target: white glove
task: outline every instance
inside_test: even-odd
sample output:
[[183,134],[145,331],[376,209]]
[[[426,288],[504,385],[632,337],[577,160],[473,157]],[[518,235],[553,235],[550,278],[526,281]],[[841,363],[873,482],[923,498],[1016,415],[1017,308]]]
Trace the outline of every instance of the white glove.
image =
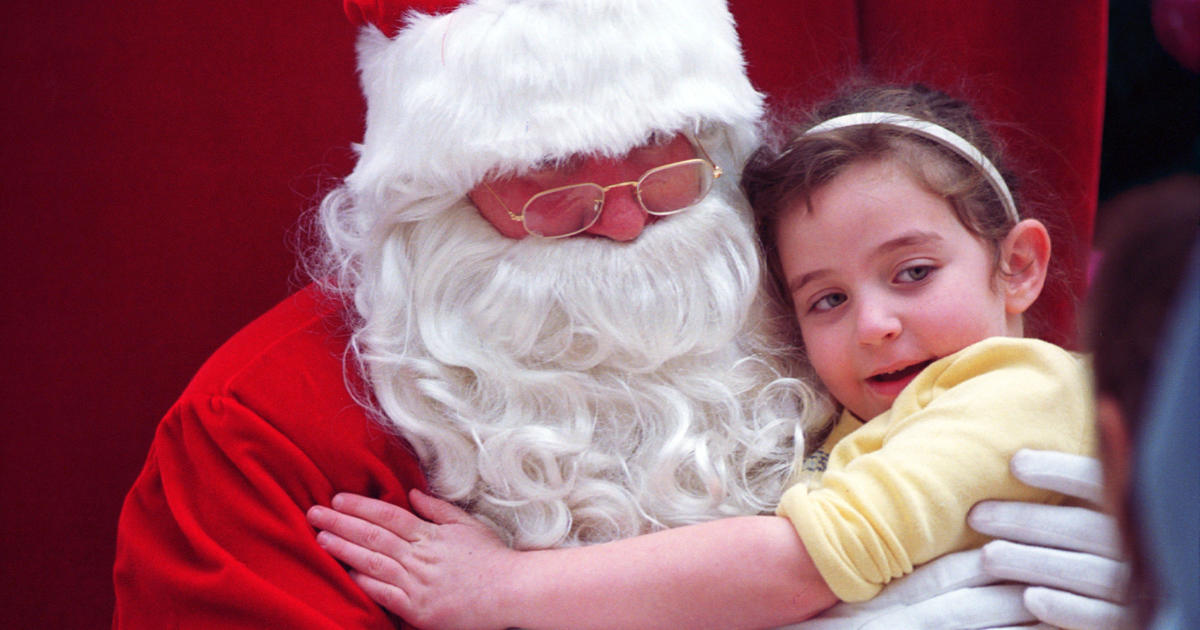
[[[1114,519],[1100,511],[1085,508],[1012,502],[987,501],[975,506],[968,517],[968,523],[979,532],[998,538],[983,548],[983,570],[994,578],[1030,584],[1024,595],[1025,605],[1040,621],[1071,630],[1120,629],[1135,627],[1132,611],[1121,605],[1128,582],[1130,570],[1128,563],[1122,560],[1122,546]],[[1015,477],[1031,486],[1052,490],[1093,503],[1101,501],[1102,481],[1100,463],[1092,458],[1055,452],[1022,450],[1012,458],[1011,469]]]
[[[874,599],[858,604],[840,603],[813,620],[787,627],[793,630],[872,630],[979,629],[1002,630],[1024,624],[1022,630],[1059,628],[1095,630],[1134,628],[1131,613],[1116,602],[1124,592],[1129,572],[1127,564],[1119,560],[1121,547],[1113,519],[1097,511],[1084,508],[994,501],[979,503],[967,518],[973,528],[998,539],[979,549],[960,552],[939,558],[890,583]],[[1099,462],[1091,458],[1045,451],[1020,451],[1010,463],[1015,476],[1028,485],[1049,489],[1088,501],[1099,502],[1102,486]]]
[[1022,597],[1023,585],[997,584],[998,580],[983,572],[981,549],[975,549],[947,555],[919,567],[913,573],[890,582],[874,599],[857,604],[840,603],[814,619],[786,627],[792,630],[878,630],[991,629],[1035,622],[1035,617],[1025,608]]

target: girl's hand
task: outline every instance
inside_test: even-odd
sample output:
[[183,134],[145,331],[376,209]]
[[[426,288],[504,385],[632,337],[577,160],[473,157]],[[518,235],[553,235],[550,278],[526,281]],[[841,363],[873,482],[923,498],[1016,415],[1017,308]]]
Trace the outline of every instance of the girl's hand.
[[351,577],[372,599],[410,624],[431,630],[438,628],[505,628],[511,625],[501,618],[509,608],[501,594],[520,554],[508,548],[487,526],[452,504],[414,490],[409,497],[415,512],[428,520],[386,502],[348,493],[337,494],[332,501],[332,509],[316,505],[307,512],[310,524],[323,531],[317,534],[318,543],[336,558],[351,567]]

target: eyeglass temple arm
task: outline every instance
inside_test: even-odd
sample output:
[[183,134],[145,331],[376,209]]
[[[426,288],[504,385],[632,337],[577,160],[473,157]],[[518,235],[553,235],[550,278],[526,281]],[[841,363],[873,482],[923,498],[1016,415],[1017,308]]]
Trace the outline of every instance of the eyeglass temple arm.
[[512,214],[512,210],[509,210],[509,204],[504,203],[504,199],[500,199],[500,195],[493,191],[491,186],[488,186],[486,181],[481,181],[480,184],[484,185],[488,192],[492,193],[492,197],[496,197],[496,202],[500,204],[500,208],[503,208],[505,212],[508,212],[510,219],[519,223],[524,222],[524,215],[518,215]]
[[523,215],[518,215],[512,212],[503,201],[497,193],[488,185],[486,181],[481,182],[484,186],[492,195],[506,212],[512,221],[523,222]]
[[690,134],[687,134],[696,148],[698,148],[704,158],[713,168],[713,178],[717,179],[721,177],[723,173],[723,169],[712,159],[698,139]]

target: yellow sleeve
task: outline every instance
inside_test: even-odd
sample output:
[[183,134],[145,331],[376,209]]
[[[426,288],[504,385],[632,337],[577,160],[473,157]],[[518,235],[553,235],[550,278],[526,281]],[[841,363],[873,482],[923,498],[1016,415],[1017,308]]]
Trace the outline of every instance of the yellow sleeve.
[[1019,448],[1036,448],[1092,455],[1095,445],[1089,375],[1081,359],[1051,344],[1029,339],[992,338],[931,364],[900,394],[891,409],[840,441],[830,453],[829,466],[817,485],[792,487],[783,495],[777,513],[790,519],[827,584],[843,601],[863,601],[872,597],[889,581],[942,554],[983,544],[984,538],[967,527],[965,517],[972,505],[987,498],[1047,502],[1060,500],[1052,493],[1022,485],[1009,475],[1008,461]]

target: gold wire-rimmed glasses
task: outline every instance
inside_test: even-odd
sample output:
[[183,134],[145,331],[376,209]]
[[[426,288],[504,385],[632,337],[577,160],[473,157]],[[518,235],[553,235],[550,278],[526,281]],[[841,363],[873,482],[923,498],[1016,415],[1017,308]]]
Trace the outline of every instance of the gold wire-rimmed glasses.
[[484,181],[485,187],[514,221],[520,222],[529,234],[545,238],[563,238],[583,232],[594,225],[602,213],[607,191],[624,186],[634,186],[636,199],[643,209],[651,215],[663,216],[678,213],[698,203],[708,194],[714,181],[722,175],[722,169],[714,164],[702,145],[689,135],[689,140],[702,156],[658,166],[647,171],[637,181],[627,181],[604,186],[589,182],[556,187],[536,193],[525,202],[520,214],[513,213],[494,190]]

